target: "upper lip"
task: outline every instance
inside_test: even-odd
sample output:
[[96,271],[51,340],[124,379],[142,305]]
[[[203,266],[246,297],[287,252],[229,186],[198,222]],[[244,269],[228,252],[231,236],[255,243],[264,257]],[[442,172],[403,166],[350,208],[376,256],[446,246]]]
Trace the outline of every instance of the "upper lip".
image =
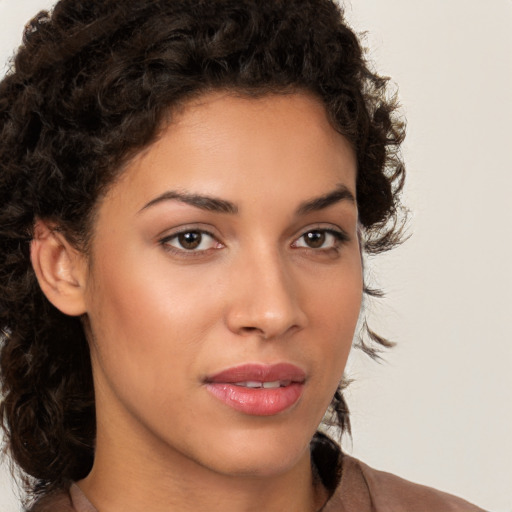
[[272,382],[279,381],[304,382],[306,378],[305,372],[298,367],[290,363],[264,364],[248,363],[228,368],[209,376],[204,380],[208,383],[232,383],[252,381],[255,382]]

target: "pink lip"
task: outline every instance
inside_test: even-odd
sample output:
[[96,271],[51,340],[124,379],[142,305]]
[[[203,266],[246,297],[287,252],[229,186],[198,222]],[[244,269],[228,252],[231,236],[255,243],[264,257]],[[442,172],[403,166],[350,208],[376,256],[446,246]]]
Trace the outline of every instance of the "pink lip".
[[[249,415],[268,416],[277,414],[291,407],[298,401],[302,394],[306,377],[305,372],[296,366],[288,363],[281,363],[273,365],[253,364],[246,364],[224,370],[205,379],[206,389],[218,399],[234,409]],[[258,382],[266,383],[280,381],[284,386],[277,388],[253,388],[239,385],[235,383]]]

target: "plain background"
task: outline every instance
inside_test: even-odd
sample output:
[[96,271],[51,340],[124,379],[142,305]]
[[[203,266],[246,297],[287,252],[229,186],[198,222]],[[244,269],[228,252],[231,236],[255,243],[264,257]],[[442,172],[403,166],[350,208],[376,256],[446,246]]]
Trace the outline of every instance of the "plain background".
[[[346,14],[358,32],[369,31],[364,40],[377,70],[399,84],[399,93],[409,128],[404,154],[410,172],[404,200],[412,211],[410,226],[411,238],[403,247],[369,262],[371,284],[379,284],[387,293],[387,298],[367,305],[372,328],[398,342],[379,365],[355,351],[349,363],[349,376],[356,380],[346,392],[352,412],[353,438],[345,440],[345,449],[369,464],[413,480],[457,494],[492,512],[512,512],[512,229],[512,0],[452,0],[354,0],[346,3]],[[5,63],[20,40],[25,22],[40,9],[52,6],[52,0],[0,0],[0,61]],[[0,511],[11,512],[19,510],[5,462],[0,471]]]

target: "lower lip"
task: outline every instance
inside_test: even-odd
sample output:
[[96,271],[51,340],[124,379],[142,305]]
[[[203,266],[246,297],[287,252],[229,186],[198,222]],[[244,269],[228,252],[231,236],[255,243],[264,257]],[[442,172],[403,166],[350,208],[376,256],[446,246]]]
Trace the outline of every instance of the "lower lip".
[[208,383],[205,388],[214,396],[227,405],[238,411],[242,412],[249,415],[264,416],[269,416],[278,414],[290,408],[298,401],[302,394],[303,390],[303,383],[293,383],[284,387],[268,389],[262,388],[250,388],[236,385],[229,383]]

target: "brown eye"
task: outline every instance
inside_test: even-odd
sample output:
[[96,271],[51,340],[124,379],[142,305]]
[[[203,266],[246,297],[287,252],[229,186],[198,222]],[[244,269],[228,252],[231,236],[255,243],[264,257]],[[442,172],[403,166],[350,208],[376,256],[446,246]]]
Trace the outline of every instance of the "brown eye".
[[222,246],[213,235],[205,231],[199,230],[192,230],[188,231],[184,231],[164,238],[159,242],[167,249],[177,251],[183,253],[201,253],[210,249],[221,248]]
[[177,236],[177,240],[182,248],[189,250],[195,249],[200,246],[202,239],[202,234],[197,231],[188,232],[182,233]]
[[344,232],[332,229],[313,229],[304,233],[297,239],[293,242],[292,247],[297,248],[302,248],[324,250],[337,249],[349,239]]
[[319,248],[323,246],[326,240],[326,233],[323,231],[311,231],[303,235],[304,241],[308,247],[313,248]]

